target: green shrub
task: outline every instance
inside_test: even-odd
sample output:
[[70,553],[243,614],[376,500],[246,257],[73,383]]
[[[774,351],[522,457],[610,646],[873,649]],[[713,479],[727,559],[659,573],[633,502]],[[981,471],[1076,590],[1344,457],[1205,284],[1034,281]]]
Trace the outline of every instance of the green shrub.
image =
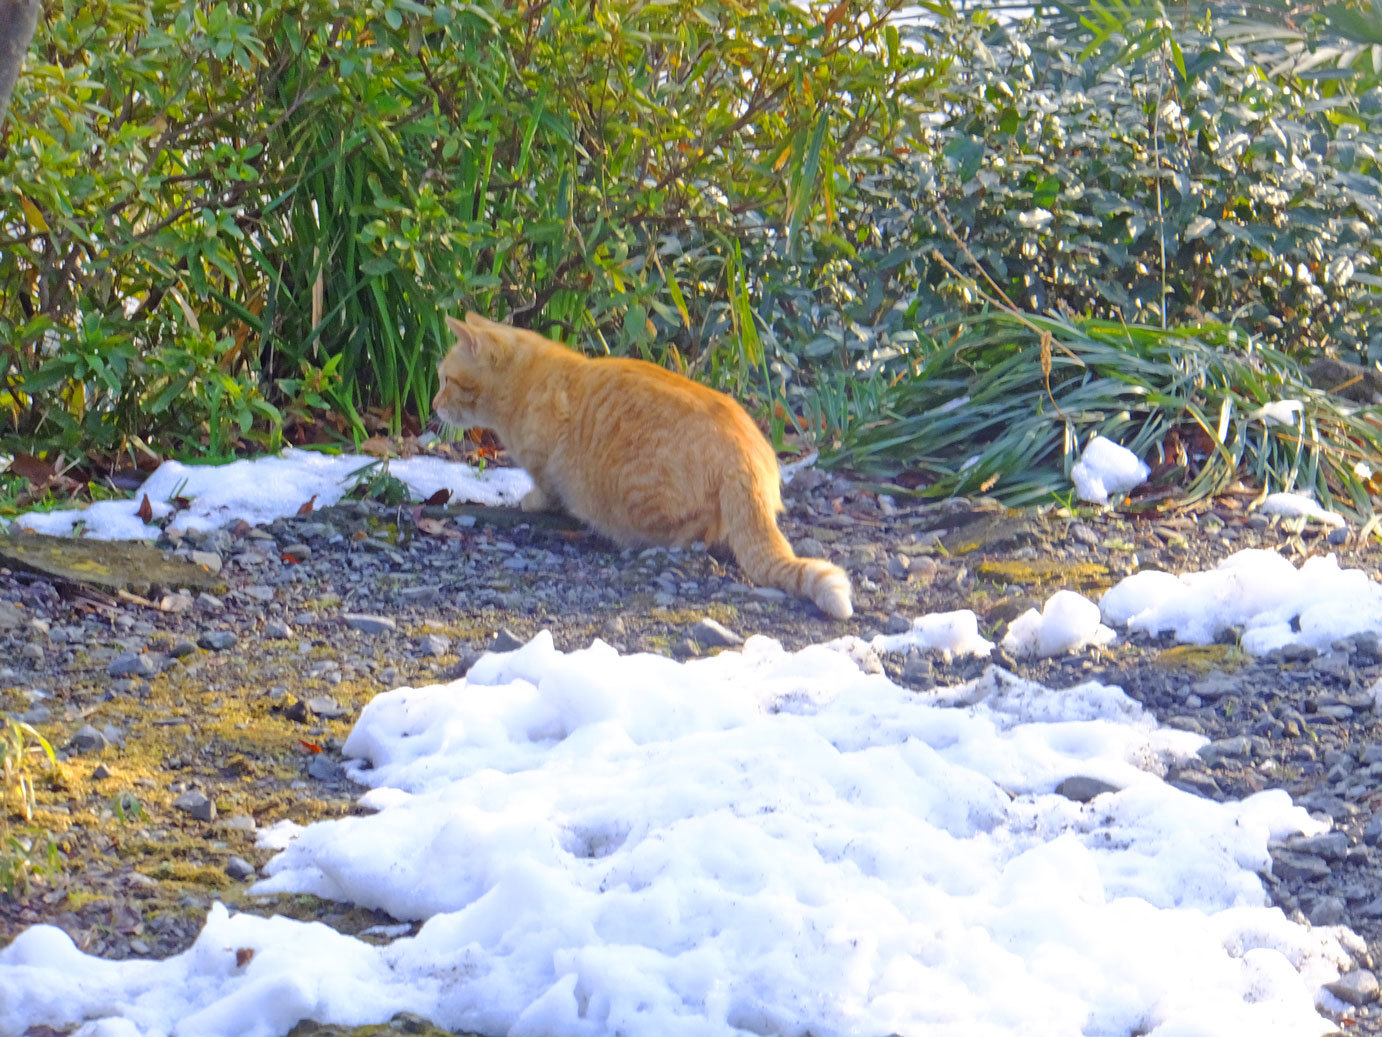
[[22,439],[70,450],[118,451],[143,438],[165,448],[221,453],[243,437],[274,446],[281,422],[331,408],[358,434],[364,408],[380,407],[396,430],[405,411],[425,412],[443,339],[439,312],[465,306],[622,352],[719,369],[725,356],[759,360],[726,300],[739,241],[754,238],[787,255],[830,222],[861,171],[875,166],[946,70],[946,53],[906,50],[882,17],[901,3],[801,6],[786,2],[674,4],[527,5],[376,0],[345,9],[322,0],[236,4],[165,0],[133,4],[62,2],[41,24],[0,144],[0,401]]

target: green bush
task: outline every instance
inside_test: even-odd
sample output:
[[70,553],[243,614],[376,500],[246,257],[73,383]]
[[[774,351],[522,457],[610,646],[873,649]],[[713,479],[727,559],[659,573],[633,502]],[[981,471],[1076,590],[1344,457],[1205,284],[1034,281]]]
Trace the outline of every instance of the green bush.
[[425,411],[443,338],[438,315],[459,305],[666,362],[756,370],[753,331],[728,304],[742,241],[786,255],[824,228],[864,170],[875,167],[946,71],[947,54],[904,49],[883,17],[901,3],[798,6],[788,2],[673,4],[527,5],[376,0],[344,9],[323,0],[234,4],[165,0],[134,4],[65,0],[41,24],[0,144],[0,401],[24,441],[110,453],[144,439],[162,448],[224,452],[243,437],[274,446],[281,422],[330,408],[358,433],[364,408],[379,407],[396,430],[405,411]]
[[858,283],[880,282],[874,296],[885,304],[854,318],[867,321],[899,300],[921,324],[983,305],[934,255],[974,277],[980,264],[1019,308],[1173,326],[1206,319],[1232,324],[1299,358],[1323,350],[1369,361],[1382,358],[1382,228],[1382,170],[1373,142],[1382,128],[1382,100],[1374,89],[1356,104],[1324,99],[1320,83],[1266,72],[1207,30],[1175,38],[1167,31],[1152,51],[1111,63],[1080,55],[1084,39],[1058,37],[1039,25],[995,27],[973,59],[954,71],[945,115],[923,133],[918,150],[863,186],[879,201],[863,218],[878,234],[878,245],[854,263]]

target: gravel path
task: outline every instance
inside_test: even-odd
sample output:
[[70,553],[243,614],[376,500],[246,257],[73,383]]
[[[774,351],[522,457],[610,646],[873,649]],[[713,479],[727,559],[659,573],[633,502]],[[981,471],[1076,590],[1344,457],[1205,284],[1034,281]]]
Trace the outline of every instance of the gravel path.
[[[37,822],[58,835],[63,870],[0,902],[0,944],[34,922],[55,922],[85,949],[108,957],[163,956],[188,946],[216,898],[238,909],[319,919],[350,933],[393,920],[304,896],[249,902],[242,893],[269,854],[254,847],[256,828],[287,818],[300,822],[352,812],[357,789],[343,779],[337,753],[358,711],[376,692],[452,677],[487,647],[515,647],[540,629],[551,629],[560,649],[602,638],[624,651],[650,650],[683,658],[762,632],[793,648],[850,632],[864,636],[899,631],[915,614],[970,607],[996,641],[1008,622],[1058,588],[1094,595],[1121,577],[1149,565],[1183,572],[1212,565],[1242,547],[1274,547],[1298,563],[1305,555],[1335,551],[1343,563],[1377,574],[1377,553],[1340,536],[1244,512],[1246,498],[1228,498],[1194,513],[1140,518],[1055,511],[1012,513],[986,500],[921,504],[881,497],[844,478],[806,470],[789,488],[784,530],[803,553],[830,557],[850,570],[856,586],[856,617],[845,623],[830,622],[804,602],[738,582],[737,568],[702,551],[621,552],[562,521],[452,508],[400,508],[359,500],[263,528],[189,536],[160,545],[220,571],[225,593],[162,594],[155,608],[0,568],[0,708],[36,725],[63,761],[57,773],[39,778]],[[1040,662],[957,660],[952,664],[930,654],[885,657],[891,676],[917,689],[969,679],[994,661],[1058,689],[1090,678],[1121,685],[1163,723],[1194,730],[1212,739],[1199,758],[1169,779],[1206,797],[1233,798],[1279,786],[1335,827],[1326,835],[1274,847],[1267,888],[1284,911],[1311,924],[1347,923],[1382,952],[1382,644],[1369,636],[1341,642],[1324,654],[1288,648],[1263,659],[1245,657],[1234,646],[1176,647],[1169,640],[1137,639]],[[1339,1025],[1350,1033],[1382,1034],[1382,1016],[1370,959],[1337,992],[1359,1004]]]

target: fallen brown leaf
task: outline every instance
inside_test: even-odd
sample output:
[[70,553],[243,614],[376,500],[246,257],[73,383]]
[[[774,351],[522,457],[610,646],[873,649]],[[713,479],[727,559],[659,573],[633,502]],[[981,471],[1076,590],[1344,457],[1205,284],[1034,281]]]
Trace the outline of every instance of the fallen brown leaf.
[[148,495],[144,493],[141,505],[137,508],[136,515],[143,523],[148,524],[153,521],[153,509]]
[[395,453],[393,444],[389,438],[384,436],[371,436],[360,444],[358,448],[359,452],[371,456],[382,458],[388,458]]
[[447,488],[442,488],[431,495],[422,502],[424,506],[441,506],[447,503],[451,496],[451,490]]
[[305,502],[299,507],[296,513],[299,516],[307,515],[313,512],[317,496],[315,493]]

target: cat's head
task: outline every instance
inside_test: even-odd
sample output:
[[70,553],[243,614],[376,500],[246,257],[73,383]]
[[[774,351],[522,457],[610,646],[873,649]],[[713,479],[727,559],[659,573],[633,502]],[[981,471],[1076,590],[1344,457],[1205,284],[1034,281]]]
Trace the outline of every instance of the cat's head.
[[432,402],[432,411],[448,424],[460,427],[493,427],[494,416],[488,413],[487,400],[502,377],[501,369],[511,348],[508,336],[501,334],[507,327],[470,314],[465,322],[447,316],[447,325],[456,341],[437,367],[440,387]]

